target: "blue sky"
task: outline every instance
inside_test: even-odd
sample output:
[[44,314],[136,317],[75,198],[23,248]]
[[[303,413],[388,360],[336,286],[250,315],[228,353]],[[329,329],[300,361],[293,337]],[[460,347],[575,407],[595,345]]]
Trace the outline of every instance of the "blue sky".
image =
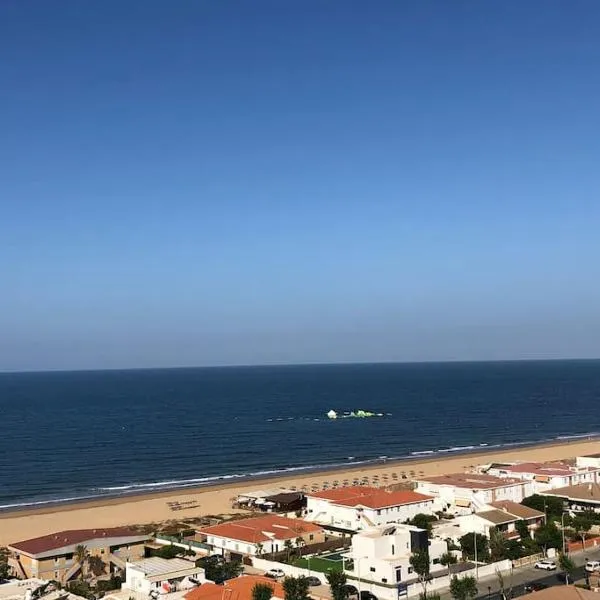
[[489,2],[220,1],[6,0],[0,3],[0,365],[0,370],[94,368],[296,362],[600,357],[600,4],[591,1]]

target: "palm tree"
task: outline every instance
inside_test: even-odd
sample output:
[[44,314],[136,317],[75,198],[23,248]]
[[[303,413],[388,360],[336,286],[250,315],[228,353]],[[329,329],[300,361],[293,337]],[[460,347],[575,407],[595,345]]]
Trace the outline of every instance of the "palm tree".
[[256,546],[256,552],[259,557],[261,556],[264,550],[264,546],[262,543],[258,543]]
[[105,573],[106,564],[104,562],[101,557],[92,555],[88,555],[87,560],[87,564],[90,570],[95,577],[99,577]]
[[73,556],[74,561],[79,564],[80,570],[80,579],[83,579],[85,574],[85,567],[89,554],[86,546],[79,543],[75,548]]
[[305,541],[303,537],[299,536],[295,539],[295,545],[298,550],[299,556],[300,557],[302,557],[302,548],[305,544]]

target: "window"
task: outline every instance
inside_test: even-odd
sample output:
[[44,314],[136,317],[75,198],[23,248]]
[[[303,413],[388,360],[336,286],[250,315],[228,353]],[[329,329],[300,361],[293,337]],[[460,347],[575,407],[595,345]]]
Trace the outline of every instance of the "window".
[[55,580],[58,580],[59,578],[59,573],[60,572],[56,571],[55,570],[54,575]]
[[314,539],[314,535],[312,534],[310,534],[309,537],[309,541],[312,541]]
[[100,552],[101,554],[105,554],[105,549],[103,548],[101,548]]
[[411,574],[415,571],[414,570],[412,566],[411,566],[409,567],[408,568],[408,573]]
[[433,564],[440,564],[440,559],[438,558],[436,558],[432,560]]
[[382,578],[382,583],[387,583],[387,578]]
[[400,582],[401,580],[401,567],[396,569],[396,582]]
[[376,572],[376,568],[374,567],[370,567],[370,572],[374,572],[372,573]]
[[381,510],[377,510],[377,515],[381,515]]

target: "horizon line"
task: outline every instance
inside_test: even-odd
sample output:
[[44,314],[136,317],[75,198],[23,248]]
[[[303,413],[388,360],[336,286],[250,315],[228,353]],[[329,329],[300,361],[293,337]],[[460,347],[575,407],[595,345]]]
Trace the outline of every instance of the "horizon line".
[[327,366],[356,366],[379,365],[429,365],[460,364],[536,363],[547,362],[589,362],[600,361],[600,357],[566,357],[560,358],[474,359],[416,360],[346,361],[311,361],[291,363],[282,362],[254,363],[236,363],[217,365],[190,365],[168,366],[140,367],[79,368],[67,369],[62,368],[34,369],[0,370],[0,375],[19,374],[75,373],[90,373],[136,371],[199,370],[233,369],[237,368],[244,369],[261,368]]

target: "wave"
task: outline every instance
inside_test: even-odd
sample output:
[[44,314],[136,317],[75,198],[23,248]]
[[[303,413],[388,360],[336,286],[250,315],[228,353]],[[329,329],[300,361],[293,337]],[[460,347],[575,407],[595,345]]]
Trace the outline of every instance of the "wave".
[[543,439],[497,443],[481,443],[443,448],[416,450],[400,456],[382,456],[360,459],[350,456],[336,462],[293,466],[201,477],[174,479],[150,482],[134,482],[115,485],[98,487],[61,497],[33,499],[0,504],[0,511],[5,511],[97,500],[103,498],[117,497],[151,492],[200,487],[235,481],[247,481],[269,477],[279,477],[294,473],[316,473],[330,469],[341,469],[346,467],[379,464],[383,461],[388,462],[413,460],[420,457],[424,458],[441,454],[458,453],[469,454],[474,452],[533,446],[546,443],[585,439],[592,439],[600,437],[600,432],[589,432],[580,434],[567,434]]

